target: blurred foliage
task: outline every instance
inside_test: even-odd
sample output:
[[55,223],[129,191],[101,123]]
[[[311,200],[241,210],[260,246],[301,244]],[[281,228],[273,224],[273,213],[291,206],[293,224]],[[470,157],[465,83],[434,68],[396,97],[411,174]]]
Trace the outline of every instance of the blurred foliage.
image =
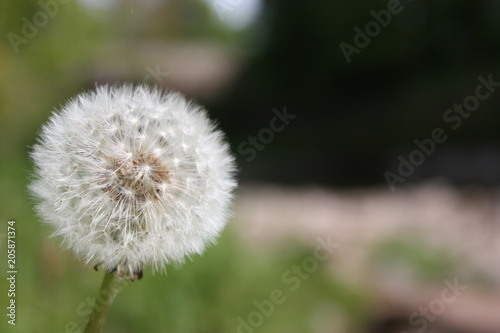
[[447,254],[441,249],[434,248],[425,243],[425,241],[414,237],[402,237],[399,239],[391,239],[386,242],[380,244],[371,252],[372,257],[369,261],[375,269],[386,269],[391,266],[399,270],[406,268],[410,270],[412,274],[422,281],[440,283],[442,279],[452,275],[456,271],[455,262],[451,254]]
[[[493,17],[499,8],[498,1],[429,1],[401,1],[402,13],[392,16],[391,23],[380,31],[360,53],[352,55],[352,62],[348,64],[338,45],[342,42],[352,44],[356,34],[354,27],[364,30],[367,23],[374,20],[370,12],[387,9],[387,1],[339,1],[321,2],[267,1],[262,25],[268,27],[265,46],[230,90],[228,98],[216,106],[227,114],[230,133],[239,143],[249,135],[256,135],[269,121],[272,108],[287,105],[290,113],[297,114],[297,121],[292,123],[250,164],[243,162],[245,179],[299,184],[316,183],[350,186],[384,183],[383,172],[396,167],[398,154],[406,155],[414,149],[413,140],[427,138],[434,128],[443,126],[442,114],[455,103],[462,103],[464,98],[474,93],[478,76],[490,74],[500,82],[499,52],[500,48],[500,22]],[[490,185],[500,183],[499,145],[500,137],[498,130],[500,95],[497,90],[457,131],[451,131],[448,139],[406,182],[439,177],[461,184],[473,182]],[[456,173],[450,165],[460,164],[461,171]],[[474,153],[486,150],[480,161]],[[449,154],[457,151],[457,159],[450,160]]]

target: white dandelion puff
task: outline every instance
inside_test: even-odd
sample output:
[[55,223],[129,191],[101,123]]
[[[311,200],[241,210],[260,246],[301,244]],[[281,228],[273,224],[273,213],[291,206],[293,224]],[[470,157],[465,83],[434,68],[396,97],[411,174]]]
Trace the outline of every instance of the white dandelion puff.
[[29,188],[39,202],[36,208],[43,221],[55,228],[54,235],[61,238],[65,246],[92,265],[101,265],[109,270],[118,269],[121,274],[128,273],[132,280],[147,264],[157,270],[170,263],[182,263],[187,256],[202,253],[207,244],[213,242],[225,225],[228,217],[228,209],[236,183],[234,179],[234,161],[224,140],[223,135],[207,117],[204,108],[188,101],[179,93],[165,94],[158,90],[125,85],[121,87],[100,87],[94,92],[81,94],[64,106],[60,112],[54,114],[42,129],[40,137],[31,154],[35,164],[35,178]]

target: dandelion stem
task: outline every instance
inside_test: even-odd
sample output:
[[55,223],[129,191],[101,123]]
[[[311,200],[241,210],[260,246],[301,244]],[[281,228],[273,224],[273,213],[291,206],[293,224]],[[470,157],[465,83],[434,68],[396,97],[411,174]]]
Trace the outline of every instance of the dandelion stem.
[[92,314],[90,316],[84,332],[85,333],[101,333],[103,328],[106,317],[111,305],[116,295],[117,291],[118,282],[120,278],[116,272],[110,272],[106,270],[104,277],[95,302]]

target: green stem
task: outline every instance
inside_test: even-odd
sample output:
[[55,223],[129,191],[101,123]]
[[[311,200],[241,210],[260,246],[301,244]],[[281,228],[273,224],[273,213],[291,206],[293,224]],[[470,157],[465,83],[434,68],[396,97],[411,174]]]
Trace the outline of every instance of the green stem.
[[95,302],[92,314],[90,316],[84,332],[85,333],[101,333],[104,325],[105,319],[110,307],[117,292],[117,283],[120,278],[116,272],[111,273],[106,270],[104,277]]

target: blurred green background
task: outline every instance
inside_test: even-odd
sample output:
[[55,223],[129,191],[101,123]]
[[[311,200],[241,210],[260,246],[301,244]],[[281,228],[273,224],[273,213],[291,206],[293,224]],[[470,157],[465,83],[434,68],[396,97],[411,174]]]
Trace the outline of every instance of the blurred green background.
[[[397,171],[399,155],[407,156],[415,149],[414,140],[428,138],[433,128],[444,127],[443,112],[474,92],[479,74],[500,81],[500,1],[401,1],[402,11],[347,63],[339,45],[343,42],[354,44],[355,27],[364,28],[376,12],[387,9],[388,1],[358,1],[312,2],[253,0],[59,0],[23,1],[5,0],[0,6],[0,209],[2,256],[0,269],[5,272],[7,220],[16,220],[17,266],[17,323],[10,327],[2,309],[1,332],[81,332],[87,317],[85,302],[97,292],[101,276],[61,249],[32,211],[33,203],[26,189],[32,167],[28,154],[40,128],[52,112],[77,93],[105,83],[134,82],[178,90],[205,106],[227,134],[239,164],[241,185],[233,219],[217,245],[178,268],[167,267],[167,276],[146,271],[144,280],[129,284],[115,299],[104,332],[324,332],[413,332],[423,326],[409,322],[410,315],[440,295],[444,279],[467,281],[469,294],[450,306],[434,320],[428,320],[428,332],[499,332],[500,323],[487,312],[500,310],[499,271],[493,265],[500,254],[498,242],[500,162],[500,92],[493,93],[457,130],[445,130],[449,138],[391,194],[383,176],[385,170]],[[330,235],[342,246],[304,279],[295,291],[283,276],[315,255],[316,237]],[[250,160],[243,144],[269,126],[274,110],[285,110],[297,116]],[[259,325],[248,326],[253,314],[275,289],[283,290],[286,301],[274,307],[272,314],[253,315]],[[0,280],[1,309],[8,305],[6,279]],[[479,317],[472,309],[482,309]]]

